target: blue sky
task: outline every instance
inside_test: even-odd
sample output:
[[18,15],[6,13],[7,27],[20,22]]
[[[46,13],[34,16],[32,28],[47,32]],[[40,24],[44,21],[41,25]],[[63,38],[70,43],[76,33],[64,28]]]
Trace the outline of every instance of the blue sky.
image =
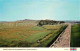
[[32,19],[37,20],[44,19],[59,20],[80,20],[80,0],[0,0],[0,21],[13,21],[27,19]]

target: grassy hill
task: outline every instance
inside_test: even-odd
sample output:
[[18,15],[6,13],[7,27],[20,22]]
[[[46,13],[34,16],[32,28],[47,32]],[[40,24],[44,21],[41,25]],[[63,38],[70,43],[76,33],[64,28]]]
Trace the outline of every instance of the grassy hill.
[[66,27],[66,25],[62,24],[64,25],[58,25],[60,24],[56,25],[49,25],[37,26],[37,23],[40,21],[34,20],[19,20],[21,21],[7,22],[1,22],[0,25],[0,47],[45,47],[49,46],[47,45],[51,43],[50,42],[56,38]]

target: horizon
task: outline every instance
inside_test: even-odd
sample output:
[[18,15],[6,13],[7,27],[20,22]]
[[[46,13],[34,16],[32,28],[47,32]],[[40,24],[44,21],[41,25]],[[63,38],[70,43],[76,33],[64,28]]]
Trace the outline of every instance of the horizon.
[[80,0],[6,0],[8,1],[4,0],[0,0],[0,21],[14,21],[27,19],[36,20],[43,20],[48,19],[53,20],[66,21],[66,20],[71,21],[80,21]]
[[[35,19],[21,19],[21,20],[9,21],[0,21],[1,22],[13,22],[18,21],[29,20],[35,20],[36,21]],[[72,21],[70,22],[74,21],[78,21],[80,20],[52,20],[54,21],[66,21],[64,22],[68,21]],[[53,19],[39,19],[38,21],[41,20],[51,20]]]

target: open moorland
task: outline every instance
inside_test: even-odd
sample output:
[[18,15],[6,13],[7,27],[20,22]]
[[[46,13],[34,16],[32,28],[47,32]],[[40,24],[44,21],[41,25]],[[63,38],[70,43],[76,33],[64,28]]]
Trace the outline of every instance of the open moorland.
[[50,46],[51,42],[55,41],[55,39],[59,36],[62,31],[63,33],[63,31],[67,26],[68,25],[61,24],[49,25],[37,26],[38,21],[31,21],[33,22],[29,21],[18,21],[14,22],[1,22],[0,25],[0,47],[46,47]]

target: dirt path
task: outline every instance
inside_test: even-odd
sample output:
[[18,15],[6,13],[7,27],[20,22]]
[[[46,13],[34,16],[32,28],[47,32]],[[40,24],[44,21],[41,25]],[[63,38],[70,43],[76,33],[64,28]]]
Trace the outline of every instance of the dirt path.
[[56,41],[49,47],[70,47],[70,41],[71,29],[71,24],[68,24],[68,26],[62,34],[60,34]]

